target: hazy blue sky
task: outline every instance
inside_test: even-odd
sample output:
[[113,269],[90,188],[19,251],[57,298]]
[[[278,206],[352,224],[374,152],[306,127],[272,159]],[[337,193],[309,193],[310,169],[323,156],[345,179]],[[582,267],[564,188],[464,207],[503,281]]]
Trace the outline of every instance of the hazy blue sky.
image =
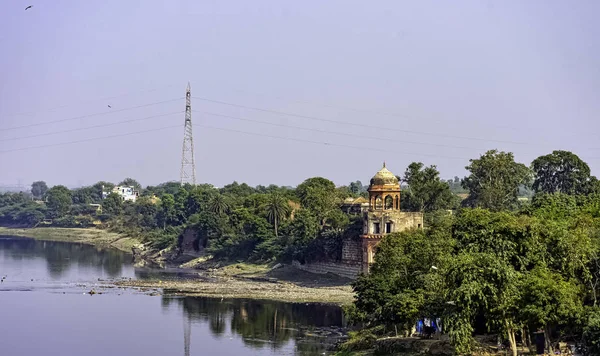
[[[135,0],[121,1],[32,0],[0,2],[0,184],[28,183],[40,179],[69,186],[134,177],[144,185],[179,179],[184,116],[184,90],[189,80],[194,97],[330,120],[326,121],[277,114],[194,99],[192,103],[198,181],[222,186],[235,180],[252,184],[295,185],[310,176],[324,176],[341,185],[357,179],[367,182],[385,160],[389,169],[400,175],[412,160],[437,165],[444,179],[464,175],[468,160],[494,148],[515,152],[517,160],[528,165],[535,157],[559,149],[572,150],[591,165],[592,173],[600,176],[600,39],[600,1],[396,1],[280,1],[216,1]],[[151,130],[130,136],[106,137]]]

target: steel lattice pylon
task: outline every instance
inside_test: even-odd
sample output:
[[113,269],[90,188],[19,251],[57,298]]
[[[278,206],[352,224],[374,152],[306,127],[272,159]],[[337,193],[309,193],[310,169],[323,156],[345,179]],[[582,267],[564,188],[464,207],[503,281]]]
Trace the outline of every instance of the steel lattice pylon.
[[196,183],[196,175],[194,155],[194,150],[191,115],[191,90],[189,82],[186,91],[186,102],[185,119],[184,134],[182,152],[181,169],[180,176],[181,184],[183,185],[187,183],[195,185]]

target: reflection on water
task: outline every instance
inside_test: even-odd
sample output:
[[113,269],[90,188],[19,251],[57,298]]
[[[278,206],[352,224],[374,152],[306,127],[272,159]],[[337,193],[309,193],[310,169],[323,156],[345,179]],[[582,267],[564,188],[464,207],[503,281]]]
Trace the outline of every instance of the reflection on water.
[[300,354],[320,354],[342,337],[341,328],[344,323],[343,313],[340,308],[334,306],[310,303],[287,303],[271,301],[247,300],[225,300],[209,298],[172,298],[166,297],[162,299],[163,308],[168,309],[175,303],[185,313],[184,332],[186,345],[189,346],[189,323],[200,323],[207,324],[212,335],[219,338],[229,333],[240,336],[246,346],[255,349],[269,349],[275,352],[295,341],[296,351]]
[[[40,262],[45,261],[47,274],[45,277],[54,280],[61,280],[69,276],[71,270],[75,270],[79,277],[86,272],[92,275],[113,278],[124,276],[133,277],[132,256],[113,249],[105,250],[88,245],[74,243],[47,241],[40,241],[32,239],[22,238],[0,237],[0,258],[9,261],[12,266],[18,265],[24,269],[21,273],[26,272],[30,267],[37,268]],[[36,269],[35,276],[40,277],[40,271]]]
[[[49,242],[0,236],[0,275],[8,277],[0,285],[0,305],[11,307],[3,308],[0,325],[0,332],[2,336],[1,355],[79,355],[94,356],[117,355],[143,355],[148,356],[171,355],[321,355],[341,337],[341,327],[345,322],[340,308],[327,305],[251,300],[226,300],[207,298],[149,296],[143,293],[117,288],[104,289],[102,295],[91,296],[86,292],[99,286],[99,279],[120,278],[149,278],[153,277],[188,278],[195,273],[168,270],[134,269],[131,255],[113,250],[103,250],[87,245],[59,242]],[[30,335],[36,335],[36,343],[30,342]]]

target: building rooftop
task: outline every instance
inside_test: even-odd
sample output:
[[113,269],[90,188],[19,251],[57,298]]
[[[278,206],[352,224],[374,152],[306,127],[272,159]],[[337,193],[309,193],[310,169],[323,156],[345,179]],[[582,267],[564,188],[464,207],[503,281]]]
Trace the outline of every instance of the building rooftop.
[[398,185],[399,181],[397,177],[390,171],[386,168],[385,161],[383,164],[383,168],[379,171],[371,178],[370,183],[371,186],[376,185]]

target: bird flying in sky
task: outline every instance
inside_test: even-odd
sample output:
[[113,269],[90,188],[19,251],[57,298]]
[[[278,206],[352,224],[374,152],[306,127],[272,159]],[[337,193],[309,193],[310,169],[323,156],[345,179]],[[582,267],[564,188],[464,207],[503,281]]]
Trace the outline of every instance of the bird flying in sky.
[[108,104],[108,108],[111,108],[110,104],[109,106]]
[[31,6],[33,5],[30,5],[26,7],[25,10],[27,10],[33,7]]

